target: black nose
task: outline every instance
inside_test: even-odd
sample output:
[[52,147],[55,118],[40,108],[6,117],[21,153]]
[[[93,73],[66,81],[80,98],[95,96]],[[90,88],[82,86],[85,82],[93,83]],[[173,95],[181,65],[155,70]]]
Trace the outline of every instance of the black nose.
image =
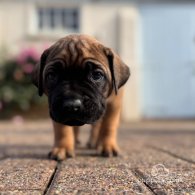
[[82,104],[81,100],[79,99],[66,99],[63,104],[63,109],[66,111],[72,112],[76,112],[80,110],[81,110]]

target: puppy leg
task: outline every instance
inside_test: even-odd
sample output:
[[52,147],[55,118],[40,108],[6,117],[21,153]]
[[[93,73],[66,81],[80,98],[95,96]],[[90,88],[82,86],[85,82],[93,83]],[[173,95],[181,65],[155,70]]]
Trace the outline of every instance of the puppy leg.
[[122,97],[123,93],[123,90],[120,90],[117,96],[113,95],[111,98],[111,101],[108,102],[107,109],[102,121],[102,125],[101,125],[98,143],[102,148],[102,156],[109,157],[113,155],[113,156],[117,156],[119,152],[119,149],[117,143],[117,130],[119,125],[121,106]]
[[73,157],[74,155],[74,138],[73,127],[64,125],[53,121],[54,131],[54,146],[52,150],[49,154],[49,158],[54,159],[59,161],[63,160],[67,157]]
[[97,121],[94,125],[93,123],[92,128],[90,132],[90,136],[88,141],[87,143],[87,147],[90,148],[96,148],[97,146],[98,139],[101,125],[101,120]]
[[78,126],[74,126],[74,137],[75,143],[76,145],[80,145],[81,143],[79,139],[79,134],[80,130]]

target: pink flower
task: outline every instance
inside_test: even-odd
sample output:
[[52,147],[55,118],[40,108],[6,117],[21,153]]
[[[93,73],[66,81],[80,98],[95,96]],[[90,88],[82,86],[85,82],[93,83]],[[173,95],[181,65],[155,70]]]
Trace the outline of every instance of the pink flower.
[[33,73],[31,72],[35,69],[34,68],[33,64],[29,63],[27,65],[26,63],[23,67],[23,71],[28,74]]
[[31,47],[32,48],[26,48],[22,50],[19,54],[17,58],[17,62],[20,64],[21,64],[25,63],[28,58],[32,58],[33,60],[38,61],[40,57],[40,55],[35,48]]

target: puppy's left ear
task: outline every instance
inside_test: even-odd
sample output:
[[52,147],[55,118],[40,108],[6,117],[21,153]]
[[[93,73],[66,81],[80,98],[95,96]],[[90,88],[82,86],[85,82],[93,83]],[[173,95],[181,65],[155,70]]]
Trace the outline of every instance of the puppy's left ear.
[[42,96],[43,94],[43,71],[46,64],[46,60],[49,52],[49,49],[48,49],[46,50],[45,50],[41,56],[40,60],[36,65],[34,70],[32,74],[32,81],[35,86],[37,86],[38,90],[39,96]]
[[115,91],[115,94],[117,94],[119,88],[123,86],[127,81],[130,75],[130,70],[128,66],[124,63],[116,53],[109,48],[105,48],[105,52],[108,59],[109,67],[111,72],[112,80],[113,87]]

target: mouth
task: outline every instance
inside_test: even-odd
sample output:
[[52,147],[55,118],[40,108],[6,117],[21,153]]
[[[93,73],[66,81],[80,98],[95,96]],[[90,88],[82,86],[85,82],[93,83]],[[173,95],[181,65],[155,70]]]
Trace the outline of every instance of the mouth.
[[81,126],[85,124],[84,122],[77,120],[72,119],[70,120],[69,120],[62,122],[64,125],[73,126]]
[[58,117],[51,113],[50,114],[51,118],[55,121],[62,124],[70,126],[81,126],[85,124],[86,124],[86,123],[80,120],[72,118],[66,119],[62,118],[64,119]]
[[64,119],[65,118],[61,119],[57,117],[53,117],[51,114],[51,118],[55,121],[62,124],[70,126],[82,126],[86,124],[93,124],[96,120],[95,121],[91,120],[85,120],[87,121],[83,120],[84,121],[76,119],[72,118],[66,119],[68,118]]

